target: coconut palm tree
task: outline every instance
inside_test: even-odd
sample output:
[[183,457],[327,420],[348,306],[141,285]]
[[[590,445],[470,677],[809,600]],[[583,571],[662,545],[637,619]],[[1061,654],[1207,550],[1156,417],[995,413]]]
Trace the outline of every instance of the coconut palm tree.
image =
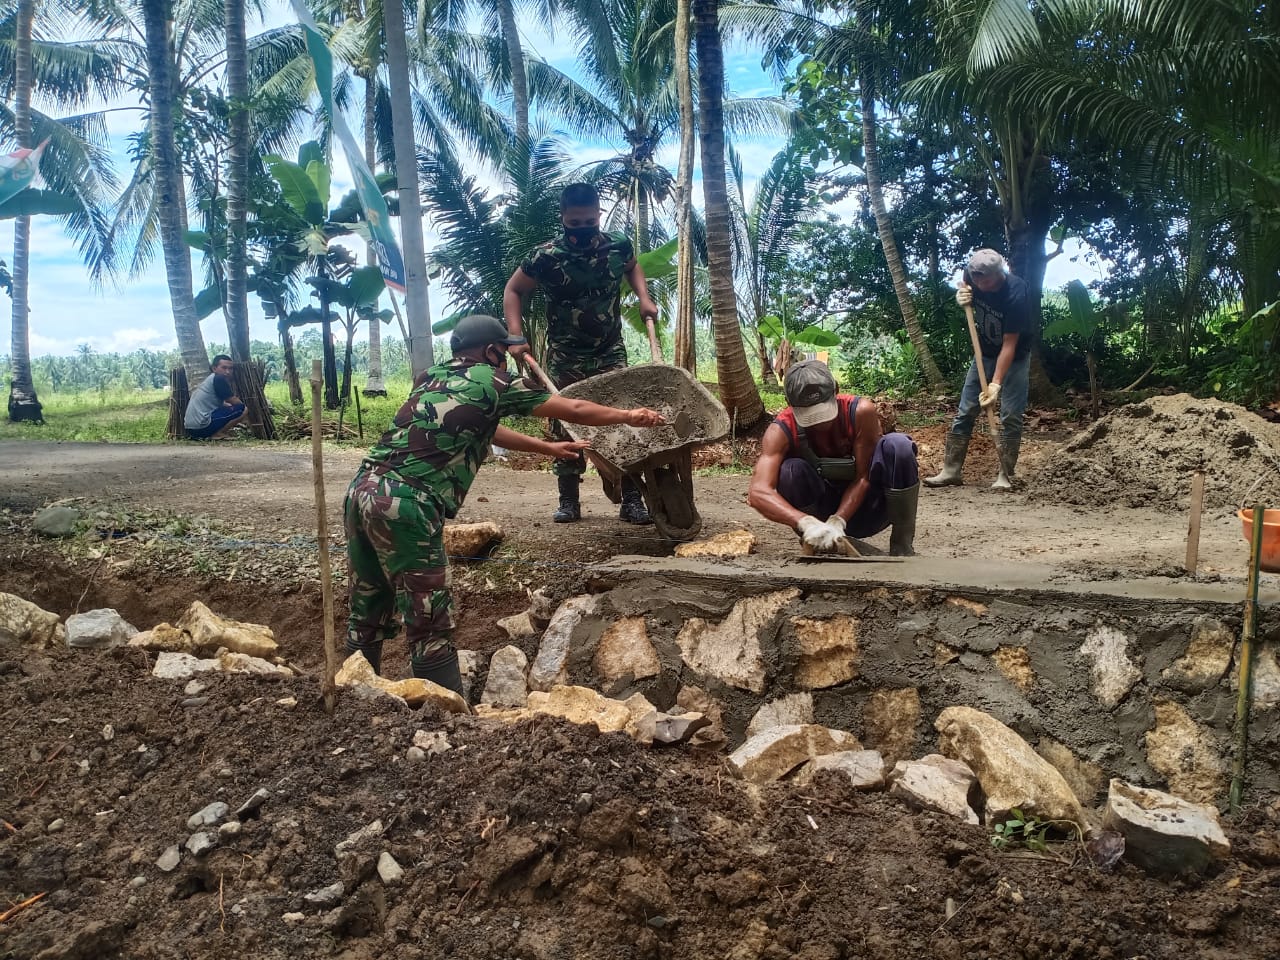
[[690,0],[678,0],[674,28],[674,60],[673,69],[677,92],[680,152],[674,190],[676,201],[676,223],[678,250],[674,363],[696,375],[696,358],[694,320],[695,291],[692,235],[692,194],[694,157],[696,142],[695,110],[690,59],[691,17]]
[[250,360],[250,347],[247,287],[247,195],[249,187],[250,104],[245,17],[245,0],[224,0],[226,51],[225,69],[229,104],[227,164],[227,195],[226,210],[227,232],[226,285],[225,307],[232,358],[239,362]]
[[764,415],[763,403],[747,362],[733,281],[732,226],[726,178],[723,101],[724,87],[724,67],[718,16],[718,0],[693,0],[694,33],[698,62],[700,135],[709,273],[712,304],[712,324],[716,346],[717,374],[721,399],[737,426],[750,427]]

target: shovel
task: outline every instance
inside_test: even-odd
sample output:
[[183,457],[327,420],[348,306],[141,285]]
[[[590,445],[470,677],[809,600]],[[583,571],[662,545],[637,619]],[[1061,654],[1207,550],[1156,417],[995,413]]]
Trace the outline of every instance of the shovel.
[[[1011,479],[1005,474],[1000,428],[996,411],[993,406],[986,407],[991,438],[996,447],[1000,462],[998,477],[991,487],[998,490],[1013,490]],[[972,304],[964,306],[974,357],[975,365],[981,389],[984,393],[989,388],[981,351]]]

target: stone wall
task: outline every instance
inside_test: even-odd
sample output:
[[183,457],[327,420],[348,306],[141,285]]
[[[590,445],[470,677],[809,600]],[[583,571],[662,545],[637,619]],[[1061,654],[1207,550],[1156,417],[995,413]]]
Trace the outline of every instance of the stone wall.
[[[592,686],[615,698],[641,692],[660,709],[671,708],[682,689],[695,687],[719,701],[730,748],[741,742],[755,713],[769,703],[790,722],[813,722],[851,731],[891,763],[934,750],[933,720],[948,705],[968,705],[989,712],[1014,728],[1065,775],[1084,803],[1092,805],[1111,776],[1159,787],[1196,802],[1219,802],[1229,783],[1239,606],[1141,601],[1097,596],[885,588],[845,584],[772,586],[759,581],[643,575],[618,582],[601,594],[575,601],[548,629],[530,677],[534,689],[561,681]],[[1280,615],[1264,608],[1260,621],[1249,769],[1251,796],[1280,793]]]

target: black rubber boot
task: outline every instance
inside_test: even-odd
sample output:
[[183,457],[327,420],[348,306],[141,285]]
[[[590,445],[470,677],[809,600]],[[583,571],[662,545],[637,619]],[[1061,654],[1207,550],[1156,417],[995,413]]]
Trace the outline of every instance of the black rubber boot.
[[581,512],[579,496],[580,480],[578,475],[558,475],[559,501],[559,506],[552,516],[553,522],[560,523],[578,522],[581,518]]
[[413,677],[430,681],[464,696],[461,678],[459,661],[457,651],[451,644],[446,650],[440,651],[421,659],[411,657],[411,668]]
[[890,543],[890,556],[912,556],[916,554],[913,548],[920,484],[911,487],[903,489],[890,489],[886,491],[887,512],[892,528]]
[[355,645],[349,638],[346,645],[346,651],[348,656],[358,652],[362,654],[372,667],[376,674],[380,674],[380,670],[383,644],[380,640],[364,646]]
[[646,508],[638,488],[629,477],[624,476],[621,482],[622,499],[620,505],[619,518],[628,523],[639,525],[648,525],[653,523],[652,518]]

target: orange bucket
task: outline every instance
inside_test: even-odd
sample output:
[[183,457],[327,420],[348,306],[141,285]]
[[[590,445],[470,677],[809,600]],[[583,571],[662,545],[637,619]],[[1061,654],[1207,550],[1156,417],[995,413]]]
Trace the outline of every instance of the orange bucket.
[[[1265,509],[1263,520],[1263,529],[1260,560],[1260,569],[1269,572],[1280,572],[1280,509]],[[1245,540],[1251,544],[1253,533],[1253,509],[1238,511],[1237,515],[1242,522]]]

